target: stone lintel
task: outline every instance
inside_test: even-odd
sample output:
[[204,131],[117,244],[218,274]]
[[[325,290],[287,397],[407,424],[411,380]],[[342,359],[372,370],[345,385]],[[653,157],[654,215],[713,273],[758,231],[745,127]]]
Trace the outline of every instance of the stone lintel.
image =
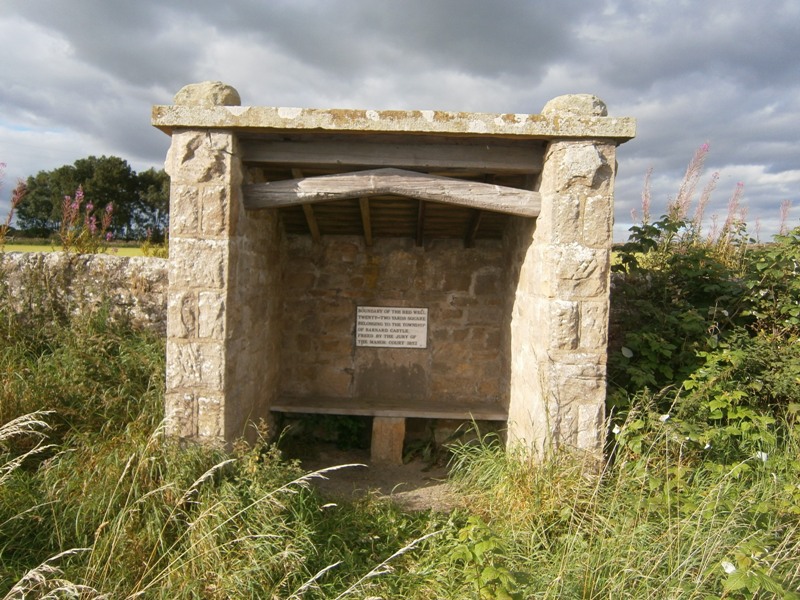
[[334,133],[373,134],[436,134],[456,136],[485,136],[534,139],[575,138],[610,139],[621,143],[636,136],[636,120],[629,117],[613,117],[590,115],[579,115],[572,112],[540,114],[501,114],[454,112],[427,110],[388,110],[324,109],[248,106],[157,105],[152,108],[152,125],[169,134],[178,129],[216,129],[262,131],[313,131]]

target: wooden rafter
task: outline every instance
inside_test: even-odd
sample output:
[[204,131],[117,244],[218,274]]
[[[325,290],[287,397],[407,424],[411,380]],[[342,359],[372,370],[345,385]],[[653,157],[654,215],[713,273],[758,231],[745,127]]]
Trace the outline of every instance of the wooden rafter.
[[[302,207],[310,233],[314,242],[319,242],[321,238],[319,227],[313,210],[313,206],[309,204],[304,204]],[[304,177],[301,169],[292,169],[292,176],[297,179]]]
[[386,168],[315,177],[298,178],[243,186],[244,206],[249,209],[275,208],[380,195],[397,195],[425,201],[438,202],[528,217],[538,217],[541,204],[540,194],[533,191],[397,169]]
[[426,203],[421,200],[419,202],[417,219],[416,232],[416,246],[421,247],[424,241],[424,224],[426,208]]
[[372,231],[369,199],[363,196],[359,201],[365,243],[368,247],[372,245]]
[[466,248],[470,248],[474,247],[475,241],[480,225],[482,217],[484,213],[480,210],[475,210],[472,215],[464,242]]

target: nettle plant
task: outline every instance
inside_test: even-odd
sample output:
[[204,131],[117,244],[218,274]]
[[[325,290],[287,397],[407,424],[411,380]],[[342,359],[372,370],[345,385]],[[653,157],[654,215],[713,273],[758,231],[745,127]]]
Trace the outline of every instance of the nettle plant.
[[65,195],[62,206],[62,218],[58,236],[63,251],[80,254],[89,253],[97,253],[105,250],[113,238],[113,233],[109,230],[113,214],[113,206],[110,202],[103,208],[95,207],[91,200],[86,201],[82,187],[79,187],[73,196]]

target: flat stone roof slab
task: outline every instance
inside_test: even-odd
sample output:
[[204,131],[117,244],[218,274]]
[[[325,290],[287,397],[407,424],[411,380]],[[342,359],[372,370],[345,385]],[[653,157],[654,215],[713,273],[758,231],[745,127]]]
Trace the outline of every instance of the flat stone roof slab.
[[622,142],[633,138],[636,133],[636,122],[634,118],[580,115],[565,113],[539,114],[504,114],[453,112],[428,110],[385,110],[329,109],[247,106],[217,106],[157,105],[152,108],[152,124],[169,135],[175,129],[213,129],[259,131],[351,132],[355,134],[428,134],[506,137],[537,139],[570,138],[605,138]]

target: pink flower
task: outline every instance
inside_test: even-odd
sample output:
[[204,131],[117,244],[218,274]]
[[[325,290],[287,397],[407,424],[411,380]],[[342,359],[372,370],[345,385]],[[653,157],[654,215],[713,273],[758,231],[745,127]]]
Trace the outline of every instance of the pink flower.
[[111,231],[107,232],[105,237],[106,241],[106,242],[110,242],[113,238],[113,235]]

